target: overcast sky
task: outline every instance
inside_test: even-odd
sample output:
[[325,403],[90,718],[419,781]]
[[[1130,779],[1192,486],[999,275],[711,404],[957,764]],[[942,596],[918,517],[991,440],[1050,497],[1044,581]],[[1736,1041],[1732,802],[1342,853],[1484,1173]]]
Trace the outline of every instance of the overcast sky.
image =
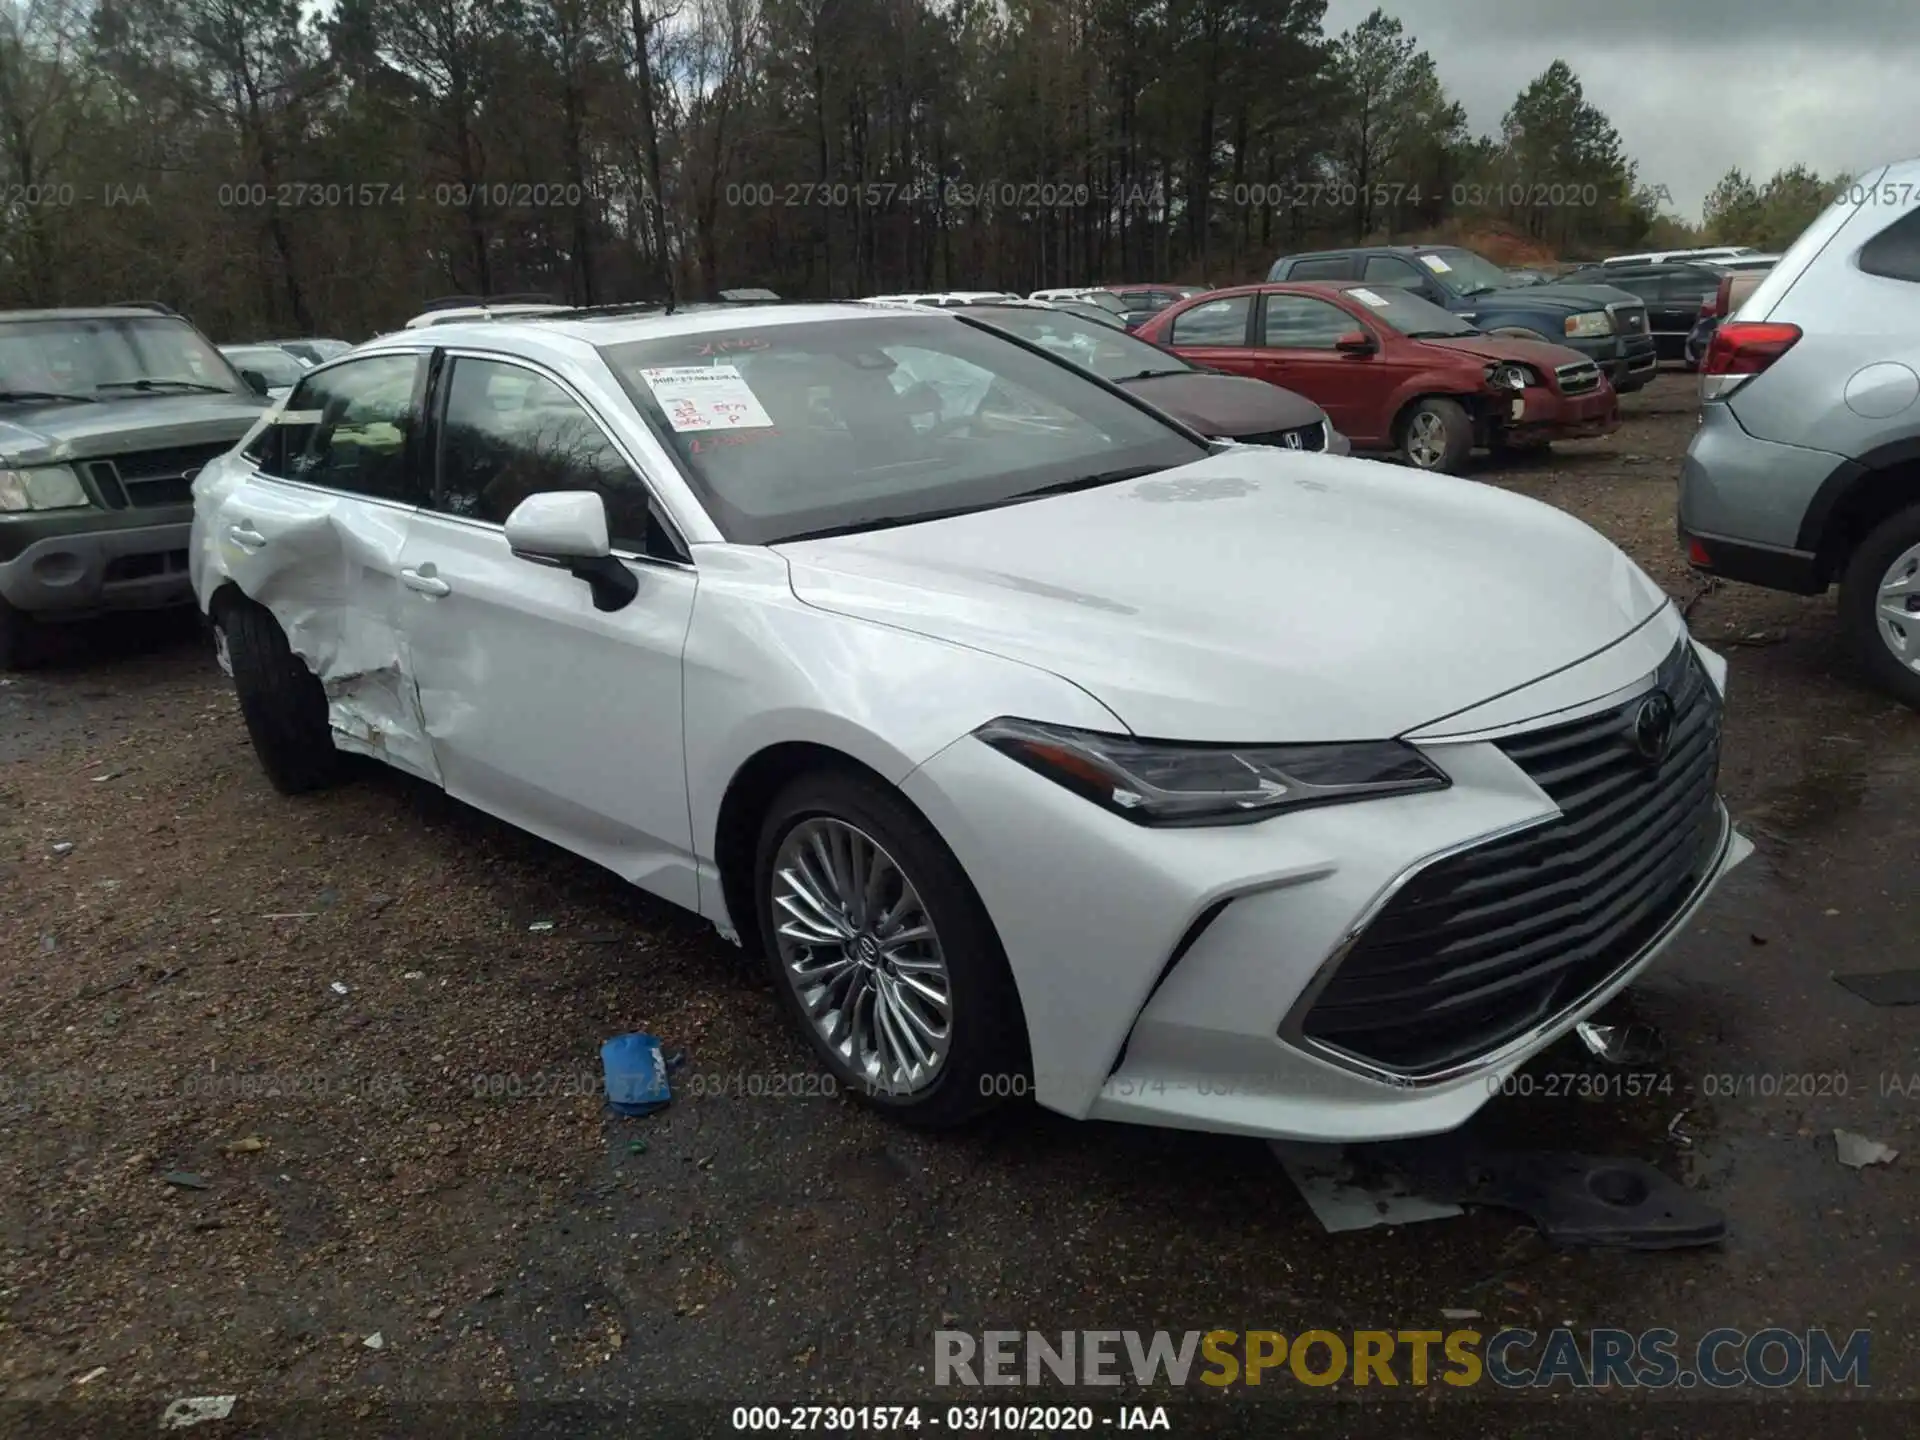
[[1479,133],[1497,133],[1501,118],[1518,92],[1556,58],[1566,60],[1581,80],[1586,98],[1610,117],[1644,184],[1667,187],[1675,213],[1696,221],[1705,195],[1728,168],[1737,165],[1758,181],[1797,161],[1826,176],[1920,153],[1920,0],[1329,0],[1326,29],[1337,35],[1378,7],[1397,18],[1434,58],[1442,81]]

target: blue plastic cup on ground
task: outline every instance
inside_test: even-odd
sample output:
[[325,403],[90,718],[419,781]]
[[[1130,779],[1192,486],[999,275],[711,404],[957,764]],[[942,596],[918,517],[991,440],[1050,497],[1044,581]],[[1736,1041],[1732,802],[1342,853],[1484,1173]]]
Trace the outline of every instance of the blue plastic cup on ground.
[[634,1033],[614,1037],[603,1044],[601,1051],[607,1104],[619,1114],[633,1116],[645,1115],[665,1107],[671,1100],[667,1065],[659,1040],[648,1034]]

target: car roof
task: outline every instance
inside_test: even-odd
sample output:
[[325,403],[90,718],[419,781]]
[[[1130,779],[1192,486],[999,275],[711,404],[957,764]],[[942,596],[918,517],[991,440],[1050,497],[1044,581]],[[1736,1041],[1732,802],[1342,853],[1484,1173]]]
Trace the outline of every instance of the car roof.
[[175,320],[185,322],[185,318],[176,312],[138,305],[74,307],[16,310],[0,310],[0,323],[32,321],[141,318]]
[[810,303],[721,305],[638,313],[620,306],[600,315],[585,310],[502,316],[492,319],[463,319],[396,332],[369,342],[356,353],[409,341],[437,345],[475,344],[483,348],[500,348],[501,340],[561,338],[596,347],[751,327],[762,328],[841,320],[897,320],[941,314],[931,307],[895,308],[852,301]]
[[548,302],[508,302],[492,305],[458,306],[428,310],[408,320],[405,328],[434,328],[444,324],[457,323],[467,319],[494,316],[515,316],[565,311],[574,307]]
[[1358,245],[1284,254],[1276,258],[1275,262],[1357,255],[1389,254],[1404,255],[1453,251],[1465,251],[1467,247],[1455,244],[1434,243]]
[[1335,280],[1313,279],[1294,281],[1251,281],[1207,290],[1188,298],[1195,300],[1212,300],[1271,291],[1288,292],[1296,291],[1336,293],[1368,287],[1366,281],[1345,279]]

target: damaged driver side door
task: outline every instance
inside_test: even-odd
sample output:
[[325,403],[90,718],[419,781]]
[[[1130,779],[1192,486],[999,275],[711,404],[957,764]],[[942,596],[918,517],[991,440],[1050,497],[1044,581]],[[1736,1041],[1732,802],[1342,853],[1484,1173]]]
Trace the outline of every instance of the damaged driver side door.
[[246,453],[254,468],[221,504],[217,533],[228,572],[244,592],[273,612],[294,650],[324,683],[336,747],[374,756],[432,781],[439,781],[396,617],[403,576],[401,558],[415,511],[425,497],[419,451],[428,355],[424,351],[373,355],[334,364],[304,378]]

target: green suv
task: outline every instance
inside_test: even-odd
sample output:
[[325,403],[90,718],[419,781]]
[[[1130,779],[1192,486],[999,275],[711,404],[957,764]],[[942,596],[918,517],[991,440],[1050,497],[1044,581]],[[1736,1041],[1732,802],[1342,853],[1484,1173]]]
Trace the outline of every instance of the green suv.
[[259,418],[267,402],[187,320],[162,305],[139,305],[0,312],[0,669],[26,668],[45,653],[45,623],[193,602],[187,564],[193,478],[208,461],[234,446]]

